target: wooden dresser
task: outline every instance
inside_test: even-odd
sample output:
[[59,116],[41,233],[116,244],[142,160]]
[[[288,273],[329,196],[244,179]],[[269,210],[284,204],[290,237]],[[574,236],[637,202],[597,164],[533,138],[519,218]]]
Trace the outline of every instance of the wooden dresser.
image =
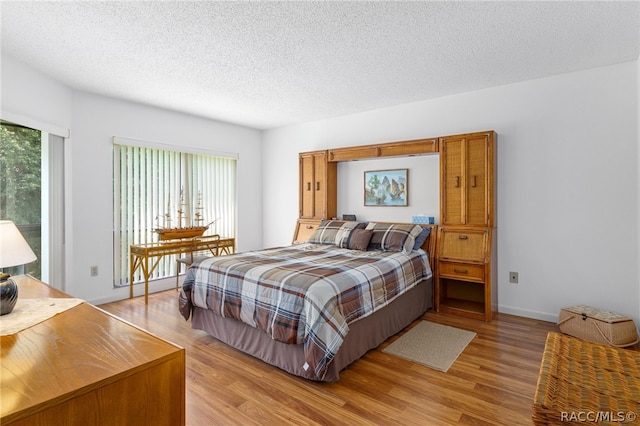
[[[185,425],[185,350],[155,336],[87,303],[82,303],[43,322],[12,335],[0,337],[0,422],[3,426],[14,425],[113,425],[120,424],[159,425]],[[20,298],[70,297],[29,276],[17,276]]]

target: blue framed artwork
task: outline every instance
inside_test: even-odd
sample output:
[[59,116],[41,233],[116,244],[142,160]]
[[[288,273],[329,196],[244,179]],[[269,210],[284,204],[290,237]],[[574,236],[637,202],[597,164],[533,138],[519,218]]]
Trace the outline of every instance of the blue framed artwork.
[[364,206],[408,206],[408,169],[395,169],[391,170],[364,171]]

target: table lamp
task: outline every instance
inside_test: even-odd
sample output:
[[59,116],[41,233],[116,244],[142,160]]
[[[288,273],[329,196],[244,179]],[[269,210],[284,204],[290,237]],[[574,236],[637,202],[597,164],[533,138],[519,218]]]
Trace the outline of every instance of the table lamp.
[[[8,220],[0,220],[0,269],[21,265],[35,261],[37,258],[32,250],[14,223]],[[18,287],[14,280],[10,278],[9,274],[0,272],[0,315],[9,314],[13,309],[18,298]]]

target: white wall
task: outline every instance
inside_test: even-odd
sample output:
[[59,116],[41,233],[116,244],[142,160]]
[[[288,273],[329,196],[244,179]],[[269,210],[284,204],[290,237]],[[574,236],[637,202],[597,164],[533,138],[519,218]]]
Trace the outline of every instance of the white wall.
[[[262,171],[261,133],[256,130],[179,113],[71,90],[32,70],[9,57],[2,56],[2,111],[34,117],[42,121],[69,128],[72,136],[65,141],[67,180],[65,191],[66,216],[66,280],[64,291],[95,304],[128,297],[128,289],[113,289],[112,234],[112,136],[118,136],[234,153],[239,154],[238,173],[238,219],[237,249],[242,250],[262,248],[262,224],[259,212],[262,204],[262,194],[258,177]],[[172,279],[150,285],[152,291],[168,288],[176,284]],[[90,277],[91,265],[97,265],[100,272],[97,277]],[[136,286],[136,294],[142,294],[143,286]]]
[[[337,207],[338,218],[344,214],[356,214],[358,220],[374,221],[391,221],[412,222],[412,216],[433,216],[437,220],[439,216],[439,155],[426,155],[422,156],[398,158],[363,160],[348,162],[342,162],[338,164],[338,188],[342,188],[338,193]],[[364,171],[399,169],[408,168],[408,206],[364,206]]]
[[[298,210],[298,152],[311,150],[448,135],[493,129],[498,133],[498,209],[498,294],[500,311],[530,317],[555,321],[561,307],[576,304],[588,304],[640,318],[639,243],[638,65],[637,61],[394,107],[266,131],[264,135],[264,242],[266,246],[284,245],[290,241]],[[508,283],[508,271],[519,271],[520,284]],[[396,220],[408,219],[404,214]]]
[[[640,118],[637,121],[637,162],[638,166],[636,169],[637,193],[637,212],[640,217]],[[637,86],[636,111],[640,114],[640,57],[637,68],[636,88]],[[637,233],[636,250],[640,255],[640,224],[637,224]],[[638,276],[640,276],[640,260],[637,260]],[[638,317],[640,317],[640,302],[639,300],[638,309]]]
[[[72,149],[73,181],[71,208],[73,225],[72,248],[74,257],[71,281],[74,287],[66,290],[78,297],[99,301],[112,297],[112,223],[112,136],[118,136],[217,151],[238,153],[238,209],[237,250],[244,250],[262,248],[261,227],[261,218],[254,212],[261,204],[261,189],[255,182],[255,176],[261,174],[261,135],[259,131],[178,113],[84,93],[74,93],[72,105],[73,115],[71,145]],[[90,265],[97,265],[103,273],[96,277],[90,277]],[[127,290],[117,292],[118,297],[127,294]],[[86,282],[101,281],[87,287]],[[159,283],[155,283],[158,289],[167,287]],[[175,286],[174,280],[169,280],[168,286]],[[140,285],[136,295],[143,291]]]
[[17,116],[31,122],[37,122],[47,129],[38,129],[53,133],[60,133],[52,129],[65,129],[67,133],[71,125],[71,91],[65,86],[47,76],[12,58],[3,54],[0,63],[1,67],[0,82],[1,93],[0,100],[0,109],[3,113],[7,113],[12,117]]

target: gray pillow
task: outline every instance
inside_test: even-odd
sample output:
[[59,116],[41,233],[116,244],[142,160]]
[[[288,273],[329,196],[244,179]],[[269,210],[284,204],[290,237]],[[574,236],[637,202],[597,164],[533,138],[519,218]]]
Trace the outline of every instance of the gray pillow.
[[366,251],[373,232],[372,230],[360,229],[353,229],[351,232],[347,248],[354,250],[359,250]]
[[413,249],[414,250],[418,250],[424,243],[430,234],[430,230],[432,230],[428,227],[424,227],[418,236],[416,237],[415,242]]

